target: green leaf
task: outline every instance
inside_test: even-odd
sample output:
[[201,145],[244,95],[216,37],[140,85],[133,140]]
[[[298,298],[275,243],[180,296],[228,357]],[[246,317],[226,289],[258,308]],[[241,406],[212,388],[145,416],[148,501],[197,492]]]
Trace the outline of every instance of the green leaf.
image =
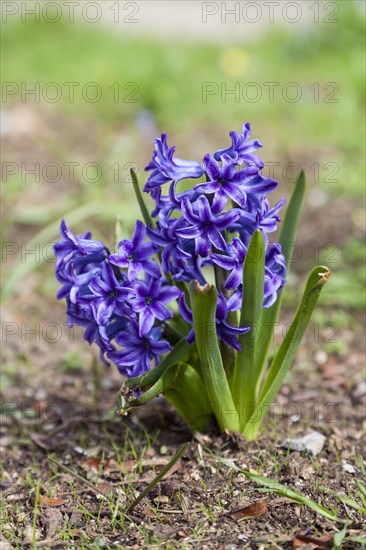
[[176,371],[173,385],[168,390],[164,391],[164,395],[169,402],[174,406],[177,411],[193,431],[203,431],[211,414],[213,413],[211,405],[202,379],[193,366],[184,363],[180,363]]
[[226,428],[232,431],[239,431],[239,421],[222,361],[216,331],[216,308],[218,293],[215,287],[209,284],[202,286],[196,281],[192,281],[190,287],[191,302],[193,318],[193,324],[195,332],[197,347],[201,363],[202,376],[211,405],[221,430],[224,431]]
[[253,419],[248,420],[253,424],[253,430],[255,425],[260,425],[270,405],[277,394],[292,363],[303,336],[308,325],[313,311],[322,290],[330,275],[329,268],[322,266],[318,266],[313,269],[309,277],[305,287],[302,300],[298,308],[293,321],[284,338],[270,367],[262,390],[258,410],[253,414],[260,417],[257,421]]
[[150,214],[147,208],[140,189],[138,179],[136,173],[132,167],[130,170],[130,172],[133,184],[134,191],[140,208],[141,213],[144,219],[146,225],[151,224],[152,224],[152,220],[150,216]]
[[[250,327],[250,331],[240,337],[241,351],[237,353],[237,357],[232,382],[234,401],[237,409],[247,417],[251,415],[248,410],[242,411],[243,406],[250,407],[255,406],[256,400],[256,390],[258,378],[258,372],[255,366],[256,331],[262,310],[264,290],[265,250],[262,232],[258,230],[253,233],[244,262],[243,275],[243,293],[240,323],[240,327]],[[247,418],[240,418],[241,429],[245,424]]]
[[[287,276],[290,270],[293,247],[295,243],[298,226],[306,189],[305,175],[302,170],[295,184],[295,187],[286,210],[279,239],[286,262],[287,272]],[[258,379],[259,383],[256,391],[259,392],[261,379],[266,366],[266,360],[270,344],[272,340],[275,325],[279,315],[283,296],[284,289],[281,290],[275,303],[269,308],[263,309],[259,326],[258,333],[260,336],[260,345],[256,345],[256,368],[261,370]]]
[[186,362],[194,351],[195,347],[186,343],[186,339],[182,338],[175,346],[157,366],[140,376],[128,379],[123,383],[121,391],[132,389],[141,389],[155,384],[158,380],[171,365],[180,362]]

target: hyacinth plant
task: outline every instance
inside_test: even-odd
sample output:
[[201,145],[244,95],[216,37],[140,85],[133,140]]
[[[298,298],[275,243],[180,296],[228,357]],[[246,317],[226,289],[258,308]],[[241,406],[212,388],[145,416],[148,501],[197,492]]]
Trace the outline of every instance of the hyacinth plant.
[[[101,360],[108,366],[112,361],[126,378],[121,391],[122,413],[143,405],[162,393],[193,430],[203,431],[213,415],[221,430],[240,432],[249,440],[256,438],[267,411],[276,396],[291,365],[320,293],[329,276],[329,270],[323,266],[315,267],[310,274],[295,316],[276,353],[268,355],[277,320],[305,190],[304,173],[300,175],[287,208],[278,242],[270,242],[268,235],[276,231],[284,198],[271,208],[267,196],[278,184],[261,173],[264,163],[256,154],[262,143],[251,139],[250,123],[245,123],[240,133],[231,132],[231,145],[203,158],[202,163],[175,158],[175,147],[168,147],[166,134],[155,140],[155,150],[145,170],[150,173],[143,190],[151,199],[144,200],[135,172],[130,173],[143,220],[137,220],[131,239],[122,239],[113,253],[101,242],[93,239],[90,232],[76,236],[62,220],[61,239],[55,245],[57,279],[62,285],[57,298],[66,298],[68,324],[84,326],[84,339],[99,346]],[[155,204],[150,214],[147,201]]]

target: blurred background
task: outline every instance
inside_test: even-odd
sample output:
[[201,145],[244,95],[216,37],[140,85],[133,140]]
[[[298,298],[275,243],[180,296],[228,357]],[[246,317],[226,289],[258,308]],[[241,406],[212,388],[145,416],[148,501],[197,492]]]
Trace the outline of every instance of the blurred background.
[[[57,239],[59,222],[63,216],[76,234],[91,229],[94,237],[113,244],[116,216],[120,218],[122,236],[129,236],[138,213],[129,175],[130,166],[136,169],[142,185],[146,179],[144,168],[151,157],[155,137],[166,131],[180,158],[196,160],[230,143],[229,130],[240,131],[244,122],[251,121],[253,137],[265,144],[260,153],[266,164],[264,173],[280,181],[271,201],[289,196],[301,167],[306,171],[309,187],[284,307],[290,313],[298,299],[306,272],[319,262],[328,265],[334,273],[324,293],[311,330],[315,359],[321,365],[327,363],[349,365],[358,370],[363,357],[364,205],[364,1],[338,2],[182,2],[2,2],[2,181],[2,263],[3,305],[2,342],[8,345],[3,351],[3,388],[9,401],[20,388],[28,388],[28,397],[47,384],[57,392],[72,383],[77,396],[91,377],[72,376],[91,364],[95,357],[76,330],[72,335],[65,325],[65,304],[57,302],[52,243]],[[311,350],[298,359],[303,369],[314,360]]]

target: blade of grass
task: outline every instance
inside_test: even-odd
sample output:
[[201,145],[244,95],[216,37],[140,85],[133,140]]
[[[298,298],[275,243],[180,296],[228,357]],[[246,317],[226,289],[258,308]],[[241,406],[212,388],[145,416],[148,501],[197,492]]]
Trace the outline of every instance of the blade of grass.
[[366,507],[366,487],[362,485],[360,481],[356,479],[354,480],[357,486],[360,497],[364,506]]
[[106,493],[78,474],[66,466],[57,461],[53,458],[49,456],[48,455],[48,460],[55,464],[57,466],[64,471],[80,481],[90,488],[91,490],[95,491],[103,496],[110,504],[115,505],[115,501],[109,497]]
[[[293,247],[295,243],[298,226],[306,189],[305,175],[302,170],[295,184],[295,187],[286,210],[279,239],[286,262],[287,272],[287,276],[290,270]],[[257,395],[260,389],[261,378],[265,370],[267,357],[270,344],[272,340],[275,325],[279,315],[283,296],[284,289],[281,290],[275,303],[269,308],[263,309],[259,326],[258,334],[260,335],[261,345],[256,346],[256,368],[261,370],[258,377]]]
[[188,442],[181,447],[169,462],[162,470],[154,479],[138,496],[135,500],[128,505],[125,511],[125,514],[128,515],[141,501],[167,474],[178,461],[184,453],[188,446]]
[[[241,351],[237,353],[236,363],[232,381],[232,386],[235,406],[240,412],[243,406],[255,406],[256,402],[256,392],[258,372],[255,365],[256,336],[254,332],[257,328],[262,311],[264,290],[265,250],[262,232],[258,230],[253,233],[244,262],[243,275],[243,293],[240,323],[240,327],[250,327],[250,331],[240,337]],[[240,426],[243,430],[247,418],[240,418]]]
[[335,549],[342,549],[342,544],[346,536],[348,527],[347,524],[343,529],[334,535],[333,541]]
[[36,487],[35,495],[34,510],[33,515],[32,536],[32,545],[34,550],[38,549],[37,548],[37,536],[36,538],[37,532],[36,533],[37,523],[37,514],[39,501],[40,491],[40,481],[38,481]]
[[264,490],[267,492],[273,492],[279,495],[290,499],[311,509],[330,520],[346,524],[350,522],[347,520],[343,520],[334,515],[333,513],[322,505],[315,502],[298,491],[289,488],[271,479],[259,475],[249,470],[244,470],[238,467],[230,461],[220,458],[220,461],[227,466],[234,469],[234,470],[242,473],[252,481],[267,488]]
[[358,503],[353,499],[344,495],[338,493],[338,492],[328,488],[324,486],[321,486],[320,489],[325,492],[334,496],[338,499],[344,504],[349,506],[358,511],[364,515],[366,514],[366,509]]
[[364,478],[366,479],[366,471],[365,464],[363,458],[361,454],[358,454],[357,459],[357,461],[361,470],[361,472]]

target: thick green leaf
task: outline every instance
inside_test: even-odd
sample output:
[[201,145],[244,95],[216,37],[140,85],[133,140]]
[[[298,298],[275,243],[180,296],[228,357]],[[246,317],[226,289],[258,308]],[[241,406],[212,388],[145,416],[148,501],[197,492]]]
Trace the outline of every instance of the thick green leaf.
[[[298,226],[306,189],[305,174],[301,171],[288,205],[286,211],[283,221],[279,239],[286,262],[287,270],[287,275],[289,274],[293,250],[295,243]],[[259,326],[258,332],[261,344],[256,346],[256,368],[261,370],[258,379],[259,383],[257,389],[257,393],[259,392],[261,379],[266,366],[266,360],[270,344],[272,340],[275,325],[279,315],[283,294],[283,289],[279,294],[275,303],[269,308],[263,309]]]
[[223,365],[216,333],[216,308],[218,293],[214,286],[207,284],[203,287],[196,281],[192,281],[190,288],[193,322],[196,338],[196,342],[201,363],[202,378],[206,387],[209,400],[221,430],[228,429],[232,431],[239,431],[240,426],[238,417],[226,375]]
[[155,384],[158,380],[171,365],[180,362],[186,362],[194,351],[194,346],[187,344],[186,339],[182,338],[161,362],[161,363],[149,371],[140,376],[128,379],[123,383],[121,391],[132,389],[141,389]]
[[253,233],[245,259],[243,271],[243,293],[240,323],[240,327],[250,327],[250,331],[240,337],[241,351],[237,353],[236,363],[232,383],[232,387],[235,405],[240,412],[242,417],[240,420],[241,427],[245,425],[246,419],[252,413],[251,408],[256,404],[256,391],[258,375],[255,364],[256,332],[261,314],[263,304],[264,288],[265,248],[262,232],[258,230]]
[[203,431],[207,423],[210,416],[213,412],[211,407],[204,383],[195,368],[184,363],[180,363],[175,374],[174,383],[168,390],[164,391],[164,395],[168,401],[172,404],[188,425],[194,431]]
[[132,167],[130,170],[130,172],[133,184],[134,191],[140,208],[141,213],[144,219],[146,225],[152,223],[152,220],[149,212],[147,208],[140,189],[138,179],[136,173]]
[[209,401],[205,386],[198,372],[190,365],[186,363],[180,362],[169,366],[152,386],[138,397],[133,398],[129,398],[132,394],[131,390],[126,394],[122,394],[122,405],[120,412],[125,414],[134,408],[139,407],[144,405],[160,394],[164,394],[168,401],[173,404],[177,411],[193,431],[202,431],[213,411]]
[[284,338],[270,367],[262,390],[258,407],[250,421],[253,432],[252,436],[254,439],[256,430],[260,425],[267,411],[277,394],[292,363],[303,336],[308,325],[313,311],[322,289],[329,278],[330,272],[328,268],[323,266],[318,266],[313,269],[309,277],[305,287],[302,300],[297,310],[295,317]]

